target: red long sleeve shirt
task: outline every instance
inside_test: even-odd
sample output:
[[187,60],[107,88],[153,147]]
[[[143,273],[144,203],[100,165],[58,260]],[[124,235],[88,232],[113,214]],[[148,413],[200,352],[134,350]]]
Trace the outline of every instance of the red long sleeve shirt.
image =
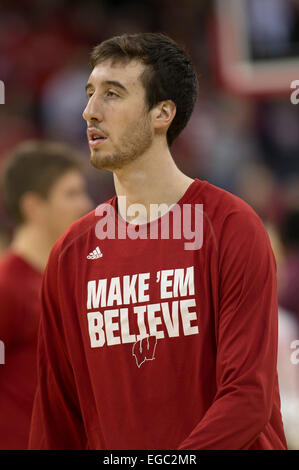
[[[202,245],[192,250],[186,248],[187,230],[182,238],[174,235],[176,228],[170,229],[170,238],[150,237],[150,230],[161,226],[166,216],[136,228],[139,237],[123,236],[125,230],[133,229],[117,215],[117,197],[107,202],[111,211],[103,212],[101,206],[74,224],[53,248],[44,277],[42,292],[43,309],[39,341],[38,385],[33,412],[29,449],[286,449],[286,444],[280,410],[280,401],[276,368],[277,346],[277,304],[276,265],[268,236],[260,219],[245,202],[233,195],[206,182],[195,179],[177,205],[182,210],[189,206],[193,218],[198,216],[194,207],[202,207]],[[99,239],[100,233],[106,230],[111,235],[114,222],[122,236]],[[200,230],[194,219],[193,229]],[[187,218],[181,227],[186,227]]]
[[40,300],[39,296],[43,274],[30,265],[20,256],[10,250],[1,258],[0,267],[0,340],[4,343],[5,351],[5,363],[0,365],[0,450],[27,449],[33,403],[37,380],[36,367],[37,341],[38,325],[40,317]]

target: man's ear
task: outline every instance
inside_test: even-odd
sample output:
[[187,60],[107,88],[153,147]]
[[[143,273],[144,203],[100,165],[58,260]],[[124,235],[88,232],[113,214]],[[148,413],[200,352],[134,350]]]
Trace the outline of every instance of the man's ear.
[[152,115],[153,121],[153,126],[155,129],[159,129],[167,131],[171,124],[175,116],[176,112],[176,106],[174,102],[170,100],[166,100],[168,101],[163,101],[159,103],[154,107]]
[[36,193],[29,191],[22,195],[22,196],[19,203],[20,210],[25,221],[35,221],[40,219],[41,211],[41,209],[44,204],[44,200]]

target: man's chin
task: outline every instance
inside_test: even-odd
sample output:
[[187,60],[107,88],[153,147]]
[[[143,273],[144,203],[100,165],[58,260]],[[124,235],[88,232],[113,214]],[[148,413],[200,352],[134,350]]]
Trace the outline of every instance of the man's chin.
[[122,168],[125,162],[115,156],[114,156],[110,154],[104,154],[94,150],[92,150],[91,153],[90,158],[90,162],[92,166],[98,169],[102,169],[111,171]]

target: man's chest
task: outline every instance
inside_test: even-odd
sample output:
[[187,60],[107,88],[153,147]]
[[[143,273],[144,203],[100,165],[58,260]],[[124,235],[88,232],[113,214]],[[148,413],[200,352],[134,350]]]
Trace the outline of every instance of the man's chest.
[[76,277],[75,297],[77,313],[82,324],[87,328],[90,348],[105,348],[122,344],[135,343],[143,338],[151,336],[161,340],[199,334],[200,313],[202,306],[211,296],[211,292],[207,295],[209,288],[209,276],[204,253],[200,251],[184,250],[180,240],[156,240],[149,243],[106,243],[98,243],[89,250]]

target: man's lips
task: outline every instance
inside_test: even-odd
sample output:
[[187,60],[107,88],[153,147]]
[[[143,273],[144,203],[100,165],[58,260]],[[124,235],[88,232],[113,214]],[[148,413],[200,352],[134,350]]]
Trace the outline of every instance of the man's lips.
[[88,142],[91,147],[94,147],[106,141],[107,137],[105,136],[103,132],[98,129],[94,128],[88,128],[87,131]]

